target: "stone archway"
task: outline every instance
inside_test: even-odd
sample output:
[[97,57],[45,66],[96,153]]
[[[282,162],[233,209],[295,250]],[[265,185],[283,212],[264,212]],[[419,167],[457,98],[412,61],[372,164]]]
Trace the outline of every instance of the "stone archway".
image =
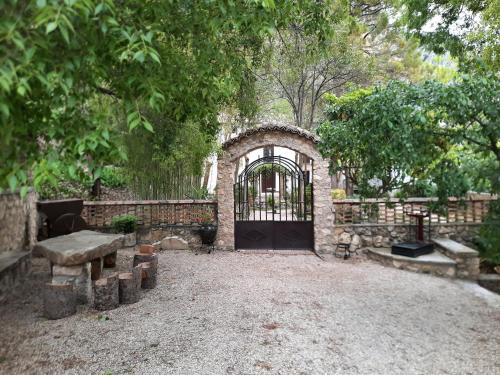
[[256,128],[250,129],[222,144],[222,153],[218,160],[217,185],[218,215],[218,222],[219,226],[216,243],[219,248],[226,250],[234,250],[234,233],[235,227],[233,185],[235,181],[235,171],[239,158],[255,149],[267,146],[285,147],[305,155],[313,160],[313,196],[314,218],[314,247],[316,251],[321,252],[333,251],[333,219],[330,180],[328,172],[328,161],[322,158],[317,148],[318,139],[312,134],[297,127],[278,125],[267,125]]

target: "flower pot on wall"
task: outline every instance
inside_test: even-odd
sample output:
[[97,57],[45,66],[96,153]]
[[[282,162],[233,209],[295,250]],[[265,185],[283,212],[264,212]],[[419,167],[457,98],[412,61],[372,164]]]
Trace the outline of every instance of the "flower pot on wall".
[[125,234],[123,246],[126,247],[132,247],[136,245],[136,233],[134,232],[132,233]]

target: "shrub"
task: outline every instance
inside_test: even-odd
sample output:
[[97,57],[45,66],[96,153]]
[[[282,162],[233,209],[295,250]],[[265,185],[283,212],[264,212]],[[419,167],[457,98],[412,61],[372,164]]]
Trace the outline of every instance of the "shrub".
[[346,199],[347,196],[345,190],[341,189],[332,189],[331,192],[332,199]]
[[100,176],[102,184],[103,185],[110,188],[121,188],[127,186],[127,178],[122,168],[109,166],[103,168]]
[[500,264],[500,230],[498,229],[500,226],[500,200],[491,202],[489,213],[483,225],[480,230],[479,236],[476,240],[476,244],[480,253],[480,257],[495,266]]
[[126,233],[124,234],[136,232],[135,231],[137,224],[138,219],[136,216],[132,215],[119,215],[121,216],[117,216],[113,217],[112,222],[112,226],[115,231],[115,232],[120,233]]

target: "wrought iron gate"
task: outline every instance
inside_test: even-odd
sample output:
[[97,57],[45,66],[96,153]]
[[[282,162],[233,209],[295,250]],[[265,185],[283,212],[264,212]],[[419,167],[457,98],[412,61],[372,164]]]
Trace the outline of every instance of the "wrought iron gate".
[[301,169],[299,165],[290,159],[279,156],[266,156],[248,164],[238,177],[234,185],[235,241],[235,249],[290,249],[313,249],[313,193],[312,184],[309,180],[311,173]]

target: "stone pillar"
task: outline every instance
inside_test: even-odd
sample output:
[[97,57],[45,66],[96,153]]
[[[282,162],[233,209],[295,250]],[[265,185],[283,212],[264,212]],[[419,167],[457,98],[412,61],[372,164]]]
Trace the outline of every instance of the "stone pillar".
[[216,246],[222,250],[234,250],[234,202],[233,179],[236,166],[231,160],[228,160],[227,152],[224,152],[218,161],[217,189],[218,205],[218,229],[216,241]]
[[53,277],[52,282],[54,284],[72,284],[77,298],[77,302],[82,304],[91,303],[92,298],[91,271],[91,262],[87,262],[76,266],[64,266],[54,265],[52,268],[52,273]]

